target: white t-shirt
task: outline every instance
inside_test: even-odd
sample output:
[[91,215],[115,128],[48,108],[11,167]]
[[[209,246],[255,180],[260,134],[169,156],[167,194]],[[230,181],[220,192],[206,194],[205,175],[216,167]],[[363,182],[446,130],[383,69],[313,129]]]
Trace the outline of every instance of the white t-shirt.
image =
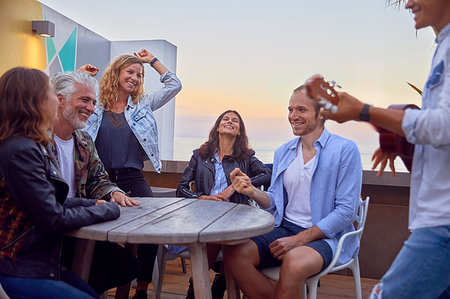
[[314,164],[315,156],[304,165],[302,150],[302,144],[300,140],[297,152],[297,156],[289,166],[283,173],[283,182],[288,198],[288,203],[285,210],[284,218],[290,222],[295,224],[304,228],[308,228],[312,227],[311,209],[310,202],[310,194],[311,180]]
[[67,197],[71,198],[75,197],[76,190],[75,185],[74,162],[73,154],[74,148],[74,141],[73,136],[71,139],[67,140],[60,139],[55,133],[54,138],[56,145],[61,172],[62,176],[69,186],[69,192]]

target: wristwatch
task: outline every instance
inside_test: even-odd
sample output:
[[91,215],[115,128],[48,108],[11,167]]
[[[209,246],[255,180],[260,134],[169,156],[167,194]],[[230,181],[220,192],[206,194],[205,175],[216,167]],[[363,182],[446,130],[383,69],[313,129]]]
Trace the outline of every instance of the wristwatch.
[[362,121],[364,121],[369,122],[370,120],[369,110],[370,106],[369,104],[364,104],[363,109],[361,111],[359,115],[359,119]]

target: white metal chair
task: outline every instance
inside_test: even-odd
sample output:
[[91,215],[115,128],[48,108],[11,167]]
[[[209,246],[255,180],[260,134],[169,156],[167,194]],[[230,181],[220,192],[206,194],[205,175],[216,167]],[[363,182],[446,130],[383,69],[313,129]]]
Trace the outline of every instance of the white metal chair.
[[9,299],[8,295],[6,293],[2,287],[0,282],[0,299]]
[[[343,244],[346,239],[351,236],[356,236],[361,239],[366,220],[370,198],[368,197],[364,200],[360,199],[359,205],[359,209],[356,221],[357,225],[356,230],[345,234],[340,238],[335,256],[329,265],[320,273],[307,279],[303,285],[303,298],[307,298],[307,287],[308,287],[310,299],[316,299],[317,295],[317,287],[319,279],[323,276],[331,272],[335,272],[346,268],[350,268],[353,274],[355,287],[356,299],[362,299],[358,254],[346,263],[341,265],[336,265],[341,253]],[[262,273],[272,280],[279,280],[279,275],[280,267],[273,267],[262,270]]]

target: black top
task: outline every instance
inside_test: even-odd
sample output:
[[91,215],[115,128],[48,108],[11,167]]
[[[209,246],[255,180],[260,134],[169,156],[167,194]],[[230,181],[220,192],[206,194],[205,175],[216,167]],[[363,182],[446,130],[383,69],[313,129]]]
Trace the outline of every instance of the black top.
[[95,143],[99,156],[103,163],[106,169],[121,168],[129,168],[142,169],[144,165],[144,152],[136,137],[129,126],[125,118],[124,113],[116,113],[106,110],[105,109],[103,118]]
[[[201,195],[206,195],[210,194],[211,190],[214,186],[215,182],[215,173],[214,158],[212,157],[205,159],[201,158],[198,154],[198,150],[194,150],[193,154],[188,165],[185,170],[182,177],[177,190],[177,196],[184,197],[195,198]],[[251,180],[252,184],[256,187],[263,185],[267,186],[270,185],[271,175],[271,170],[255,157],[253,152],[249,158],[244,160],[235,160],[228,156],[224,156],[222,163],[228,185],[231,185],[230,173],[236,168],[240,168],[242,172],[248,175]],[[248,196],[235,192],[230,198],[230,202],[248,204]],[[194,181],[195,190],[192,192],[189,187],[190,181]]]

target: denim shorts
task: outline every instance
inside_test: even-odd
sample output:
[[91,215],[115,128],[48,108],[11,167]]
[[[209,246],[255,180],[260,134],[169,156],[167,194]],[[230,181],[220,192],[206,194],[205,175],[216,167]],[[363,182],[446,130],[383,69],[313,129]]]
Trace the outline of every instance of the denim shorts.
[[[282,261],[277,259],[273,257],[270,251],[269,245],[276,240],[285,237],[289,237],[295,235],[300,232],[307,229],[296,225],[284,219],[283,220],[280,226],[274,228],[271,232],[250,239],[257,245],[260,259],[260,262],[257,269],[262,269],[266,268],[271,267],[281,266]],[[327,267],[330,263],[333,257],[332,249],[326,241],[322,239],[323,240],[318,240],[302,245],[312,248],[318,252],[322,257],[324,262],[321,271]]]

